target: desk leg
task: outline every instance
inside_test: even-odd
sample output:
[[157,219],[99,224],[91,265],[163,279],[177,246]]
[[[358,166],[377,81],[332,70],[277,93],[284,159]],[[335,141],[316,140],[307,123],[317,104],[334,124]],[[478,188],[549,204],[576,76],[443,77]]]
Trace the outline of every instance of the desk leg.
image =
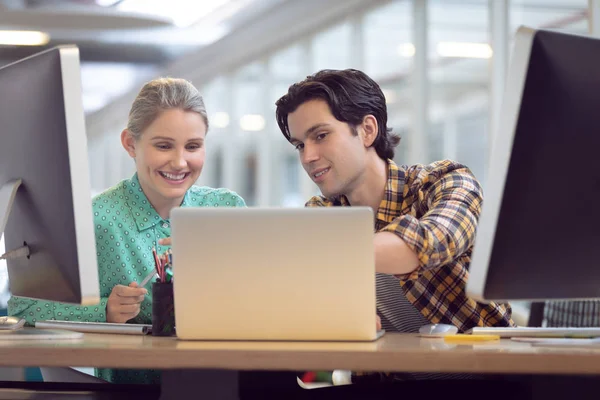
[[223,370],[205,370],[183,369],[181,370],[163,370],[162,374],[161,393],[160,400],[164,400],[192,398],[218,400],[239,400],[239,375],[238,371]]

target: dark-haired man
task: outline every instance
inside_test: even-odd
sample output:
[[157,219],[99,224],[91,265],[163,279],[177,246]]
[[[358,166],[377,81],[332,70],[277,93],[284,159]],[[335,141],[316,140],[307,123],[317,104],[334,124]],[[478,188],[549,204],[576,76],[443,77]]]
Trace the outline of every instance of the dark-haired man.
[[287,140],[297,149],[302,166],[321,191],[322,195],[313,197],[305,204],[310,207],[367,206],[375,210],[374,243],[377,278],[377,310],[385,330],[417,333],[419,327],[431,323],[453,324],[462,332],[476,326],[513,326],[509,304],[482,304],[466,296],[465,289],[473,244],[482,201],[482,190],[479,183],[466,166],[447,160],[425,165],[404,166],[393,163],[394,149],[401,139],[387,127],[387,112],[385,98],[378,84],[360,70],[323,70],[290,87],[277,102],[276,116],[280,128]]

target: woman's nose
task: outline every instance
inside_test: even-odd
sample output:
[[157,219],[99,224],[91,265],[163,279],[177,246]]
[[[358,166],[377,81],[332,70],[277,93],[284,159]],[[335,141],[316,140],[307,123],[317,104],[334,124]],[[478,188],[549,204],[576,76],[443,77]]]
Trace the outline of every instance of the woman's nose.
[[187,165],[187,161],[185,158],[184,154],[180,152],[177,152],[174,157],[172,161],[173,168],[174,167],[178,169],[184,169]]

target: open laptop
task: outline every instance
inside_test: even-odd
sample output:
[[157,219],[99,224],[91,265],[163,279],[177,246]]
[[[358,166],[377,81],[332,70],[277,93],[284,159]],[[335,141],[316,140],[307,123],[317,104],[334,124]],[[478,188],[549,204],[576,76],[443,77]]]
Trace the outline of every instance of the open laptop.
[[376,329],[375,271],[373,245],[373,214],[370,208],[353,207],[341,208],[175,208],[171,213],[176,331],[178,338],[196,340],[268,340],[311,341],[373,341],[381,335]]

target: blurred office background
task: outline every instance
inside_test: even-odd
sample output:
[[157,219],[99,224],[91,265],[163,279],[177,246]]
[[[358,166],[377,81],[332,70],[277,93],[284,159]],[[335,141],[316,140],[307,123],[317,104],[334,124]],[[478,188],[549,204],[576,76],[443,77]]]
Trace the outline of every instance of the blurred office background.
[[[183,77],[193,82],[204,94],[211,126],[207,139],[207,159],[199,184],[233,189],[245,198],[249,205],[299,207],[318,190],[301,169],[296,152],[283,138],[274,119],[275,102],[291,84],[323,68],[356,68],[365,71],[381,85],[387,100],[390,126],[403,137],[394,160],[401,164],[426,163],[447,157],[468,165],[486,188],[487,160],[492,147],[512,41],[519,25],[596,35],[600,30],[599,0],[155,0],[0,0],[0,66],[57,44],[76,43],[80,48],[92,189],[95,194],[134,174],[134,164],[120,145],[119,134],[125,126],[130,105],[144,81],[160,76]],[[6,293],[6,267],[0,263],[0,293]],[[0,306],[7,300],[0,297]]]

